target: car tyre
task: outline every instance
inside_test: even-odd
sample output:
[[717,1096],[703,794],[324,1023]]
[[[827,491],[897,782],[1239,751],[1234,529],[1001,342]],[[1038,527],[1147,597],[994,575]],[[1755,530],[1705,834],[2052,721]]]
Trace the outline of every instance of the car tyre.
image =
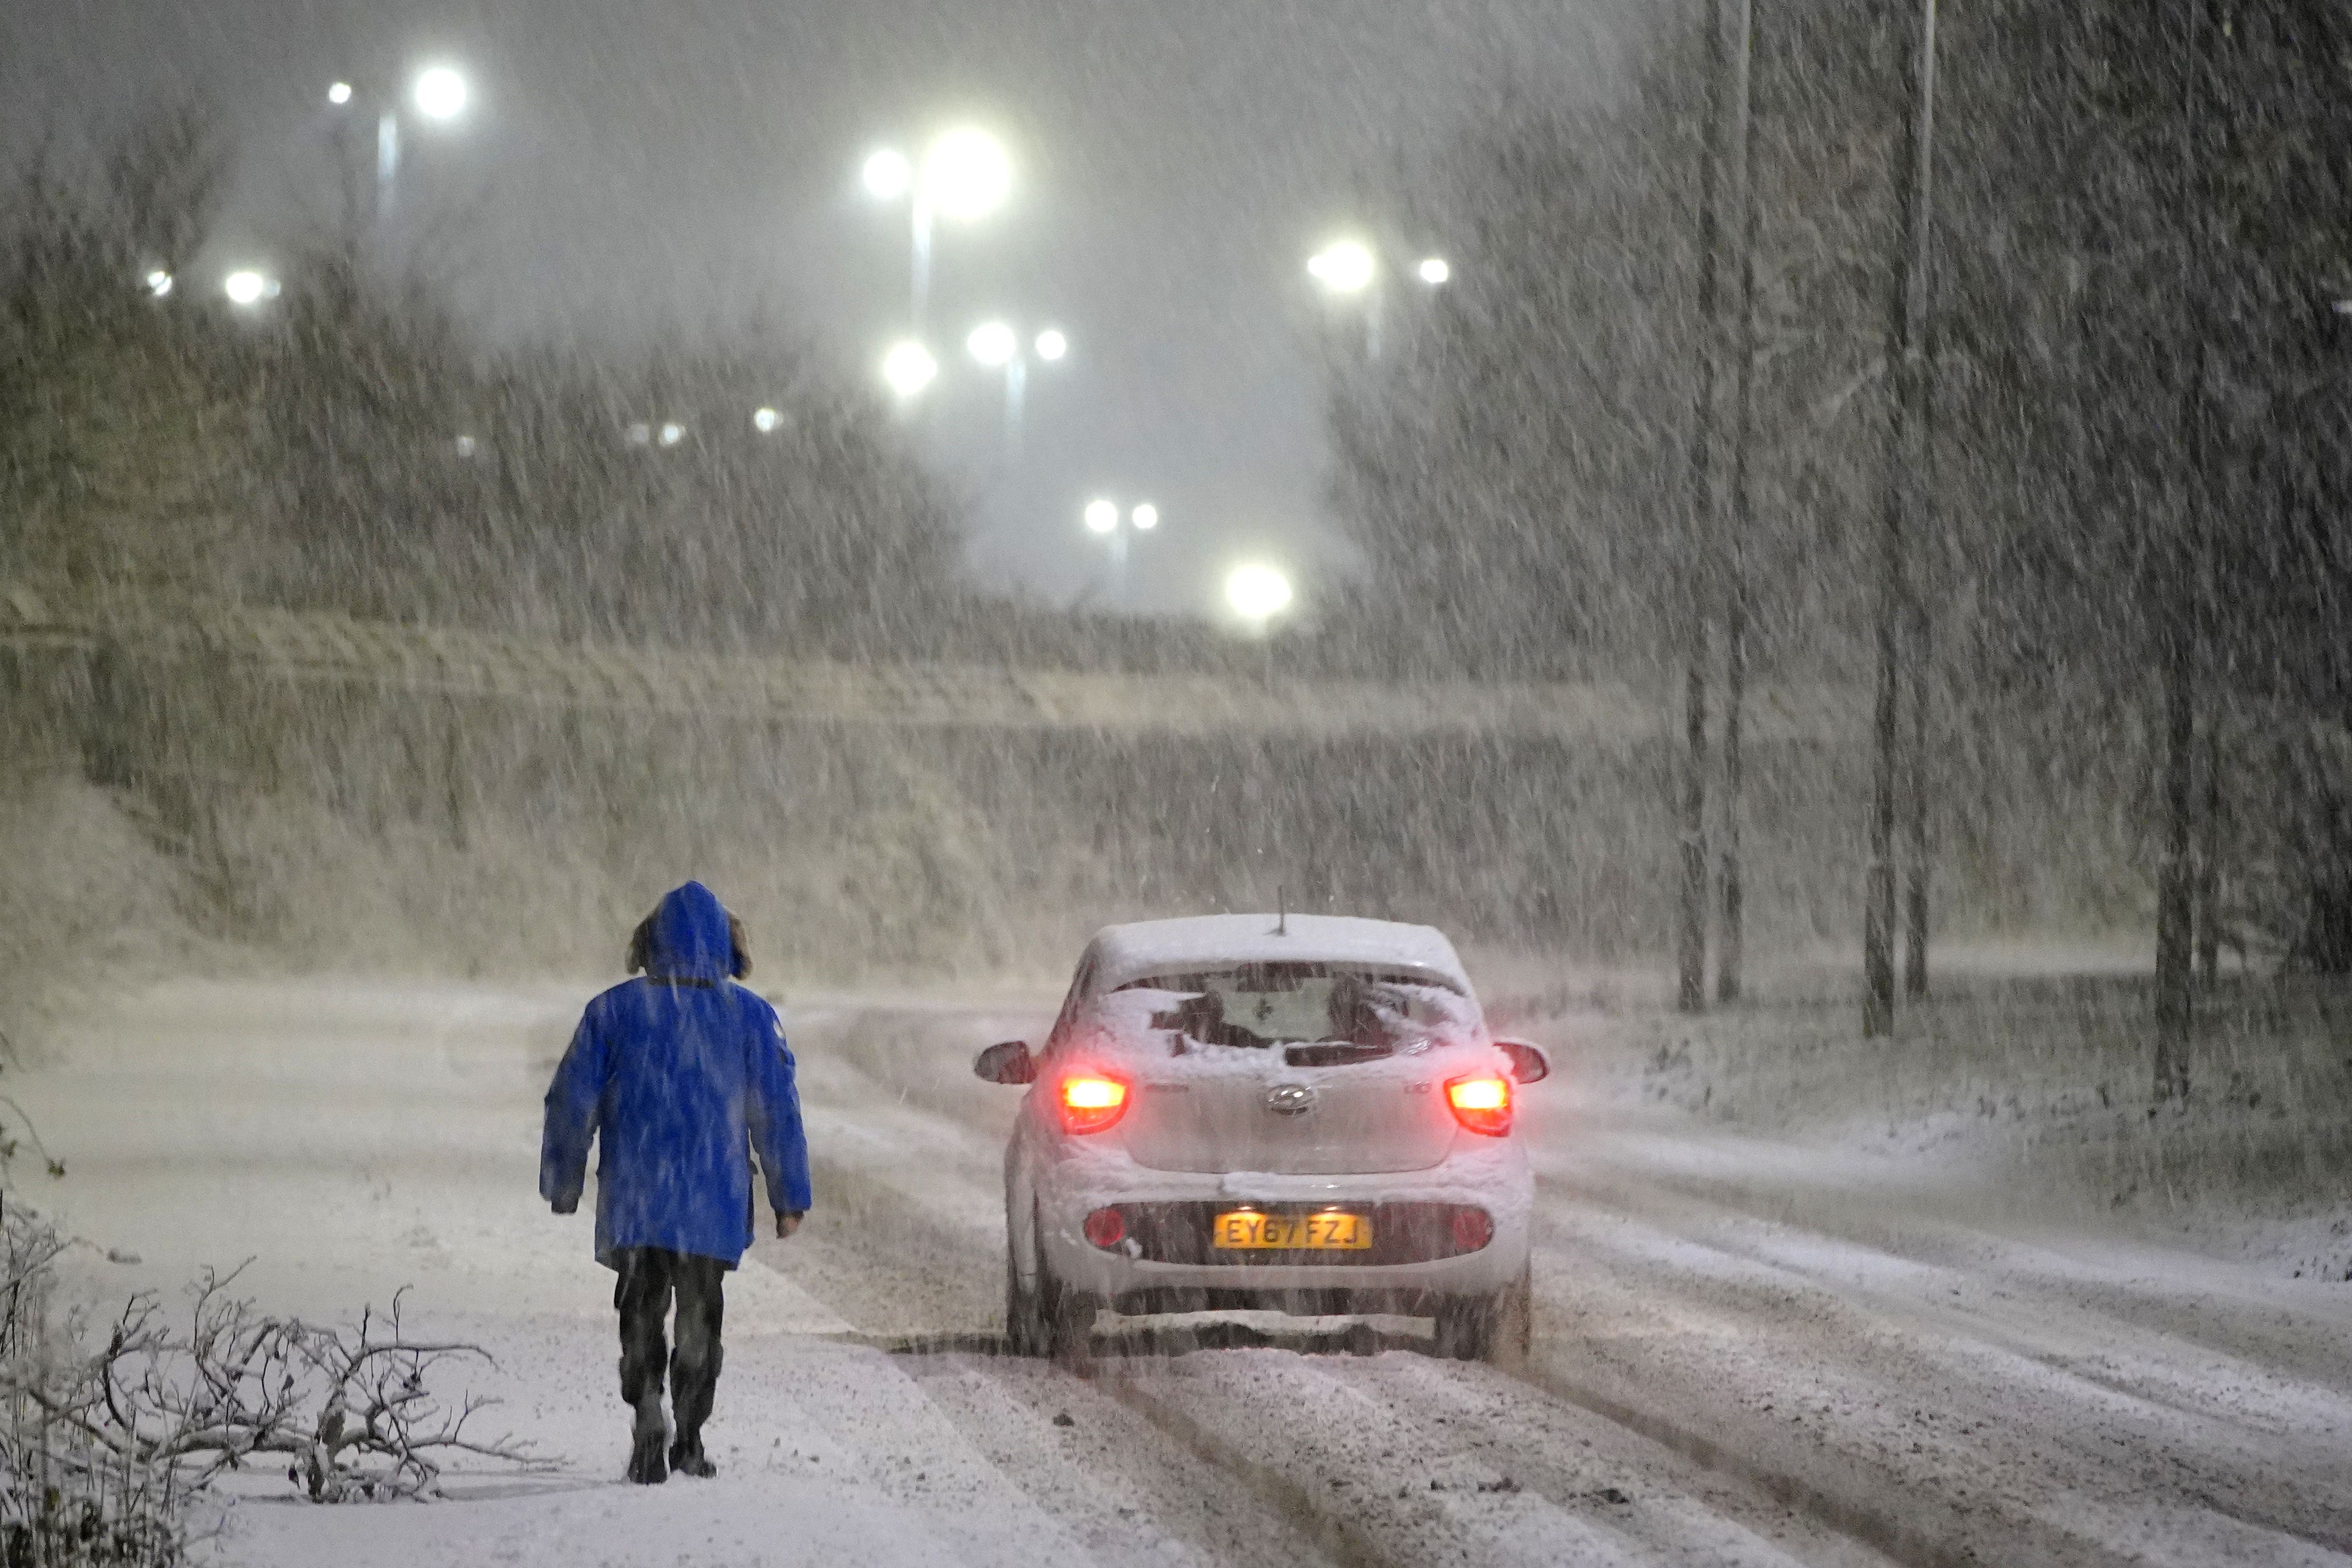
[[1013,1354],[1028,1357],[1048,1354],[1049,1340],[1034,1286],[1024,1287],[1020,1279],[1009,1237],[1006,1263],[1006,1300],[1005,1317],[1008,1345]]
[[1497,1363],[1513,1368],[1524,1366],[1531,1357],[1533,1320],[1531,1267],[1524,1265],[1518,1279],[1497,1296],[1496,1330],[1489,1358]]
[[1033,1243],[1036,1271],[1034,1285],[1023,1287],[1008,1247],[1006,1317],[1009,1341],[1015,1353],[1069,1362],[1085,1358],[1097,1308],[1091,1298],[1066,1287],[1055,1276],[1043,1246],[1041,1226],[1033,1217]]
[[1530,1352],[1532,1331],[1531,1269],[1524,1268],[1517,1281],[1490,1295],[1446,1298],[1439,1302],[1435,1315],[1435,1350],[1442,1358],[1467,1361],[1484,1361],[1514,1365],[1523,1363]]

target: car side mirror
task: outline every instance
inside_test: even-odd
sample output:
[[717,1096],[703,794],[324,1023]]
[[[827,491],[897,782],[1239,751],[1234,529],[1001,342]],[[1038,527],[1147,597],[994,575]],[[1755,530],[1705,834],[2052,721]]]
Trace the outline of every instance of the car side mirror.
[[1511,1077],[1519,1083],[1529,1084],[1542,1080],[1549,1075],[1550,1066],[1548,1055],[1541,1047],[1528,1042],[1508,1039],[1498,1039],[1495,1044],[1509,1058]]
[[973,1061],[974,1075],[986,1081],[1002,1084],[1029,1084],[1037,1077],[1036,1064],[1025,1041],[1013,1040],[993,1045],[981,1051]]

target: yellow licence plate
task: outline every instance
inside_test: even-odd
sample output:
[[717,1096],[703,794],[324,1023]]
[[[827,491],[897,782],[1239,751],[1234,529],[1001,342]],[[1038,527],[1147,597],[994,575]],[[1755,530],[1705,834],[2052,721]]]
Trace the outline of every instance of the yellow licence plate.
[[1276,1215],[1248,1211],[1233,1211],[1216,1215],[1213,1245],[1220,1249],[1283,1249],[1286,1250],[1368,1249],[1372,1246],[1372,1227],[1368,1215],[1333,1212],[1299,1215]]

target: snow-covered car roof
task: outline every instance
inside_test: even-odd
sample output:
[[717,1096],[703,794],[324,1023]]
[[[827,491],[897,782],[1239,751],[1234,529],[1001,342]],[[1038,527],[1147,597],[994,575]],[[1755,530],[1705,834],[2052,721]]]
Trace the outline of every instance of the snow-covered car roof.
[[1089,946],[1097,966],[1092,990],[1097,994],[1143,978],[1281,960],[1351,964],[1415,973],[1468,994],[1471,987],[1455,951],[1444,934],[1432,927],[1360,918],[1294,914],[1282,918],[1271,911],[1174,919],[1108,927],[1097,933]]

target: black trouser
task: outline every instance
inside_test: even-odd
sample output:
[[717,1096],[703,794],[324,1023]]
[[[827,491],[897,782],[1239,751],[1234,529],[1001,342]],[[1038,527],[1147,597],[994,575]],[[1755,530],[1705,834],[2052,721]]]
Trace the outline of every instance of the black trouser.
[[722,1282],[726,1266],[716,1258],[647,1247],[615,1249],[618,1275],[614,1301],[619,1312],[622,1352],[619,1366],[623,1398],[634,1407],[660,1398],[665,1352],[664,1321],[676,1296],[676,1352],[667,1358],[677,1434],[682,1438],[698,1435],[711,1410],[721,1363]]

